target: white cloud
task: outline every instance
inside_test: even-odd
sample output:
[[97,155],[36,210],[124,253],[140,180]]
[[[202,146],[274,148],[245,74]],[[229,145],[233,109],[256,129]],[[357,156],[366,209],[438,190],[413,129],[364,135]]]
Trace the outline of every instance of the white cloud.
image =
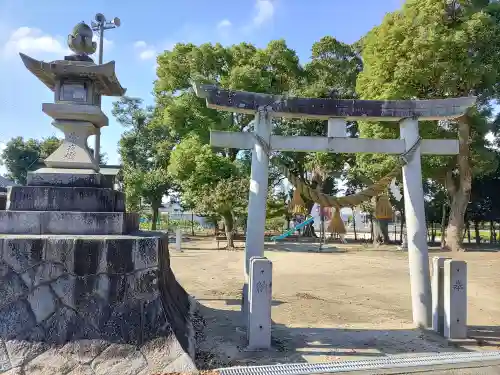
[[148,60],[154,58],[156,55],[156,50],[152,49],[147,49],[145,50],[140,52],[139,57],[142,60]]
[[146,42],[141,40],[142,41],[137,41],[134,43],[134,47],[137,48],[147,48],[147,44]]
[[142,41],[136,41],[134,44],[134,48],[138,50],[138,55],[139,59],[144,60],[148,60],[153,58],[156,56],[157,52],[155,47],[151,45],[148,45],[146,42],[141,40]]
[[278,0],[255,0],[254,7],[253,15],[246,24],[246,25],[241,28],[241,32],[247,35],[254,32],[265,25],[271,23],[275,15],[276,11],[276,4]]
[[273,2],[270,0],[257,0],[255,4],[256,13],[252,20],[253,26],[258,27],[270,21],[273,17],[275,12],[275,8]]
[[[68,48],[65,40],[61,37],[52,36],[43,32],[39,29],[23,26],[25,27],[20,27],[12,32],[9,37],[3,48],[3,55],[10,57],[16,55],[20,52],[28,54],[45,54],[55,58],[62,58],[66,55],[72,54],[72,51]],[[104,37],[104,46],[106,50],[113,46],[114,42]],[[94,35],[93,41],[99,43],[99,35]]]
[[61,58],[70,52],[61,38],[56,37],[43,33],[40,29],[27,27],[20,27],[13,31],[3,47],[3,54],[6,56],[12,56],[20,52],[27,53],[41,53],[53,55],[56,55]]
[[229,19],[223,19],[225,20],[221,20],[217,25],[217,27],[220,31],[220,29],[225,29],[231,27],[232,25],[231,21],[227,20]]

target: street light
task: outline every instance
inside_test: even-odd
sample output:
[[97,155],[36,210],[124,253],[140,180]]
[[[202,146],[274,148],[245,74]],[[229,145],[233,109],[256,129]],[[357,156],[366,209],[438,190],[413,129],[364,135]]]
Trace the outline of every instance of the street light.
[[112,21],[107,21],[105,17],[102,13],[97,13],[95,16],[95,23],[93,20],[91,23],[92,30],[98,32],[99,36],[99,64],[103,64],[103,49],[104,31],[107,30],[116,28],[120,26],[121,22],[118,17],[114,17]]
[[[97,13],[95,16],[95,22],[92,20],[91,25],[92,30],[98,32],[99,38],[99,65],[103,64],[103,51],[104,31],[107,30],[116,28],[121,25],[121,21],[118,17],[114,17],[111,21],[106,21],[105,16],[101,13]],[[98,165],[100,165],[100,128],[96,133],[95,138],[94,157]]]

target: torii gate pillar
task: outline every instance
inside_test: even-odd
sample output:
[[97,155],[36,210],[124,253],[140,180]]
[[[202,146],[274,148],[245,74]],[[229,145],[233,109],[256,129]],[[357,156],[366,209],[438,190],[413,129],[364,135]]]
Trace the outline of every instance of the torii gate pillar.
[[245,276],[244,285],[242,293],[242,310],[246,316],[248,305],[248,288],[250,259],[253,257],[264,257],[264,252],[265,226],[268,183],[268,169],[269,159],[268,152],[263,147],[256,137],[260,138],[264,144],[269,145],[272,127],[271,120],[271,114],[263,109],[256,112],[254,124],[254,131],[255,135],[252,153],[251,176],[249,194],[247,225],[244,272]]
[[408,250],[413,320],[414,324],[422,328],[427,328],[431,326],[431,292],[426,223],[425,218],[424,197],[421,168],[421,155],[419,142],[419,127],[417,119],[408,118],[401,121],[400,126],[400,137],[405,140],[405,148],[407,152],[412,146],[417,144],[412,157],[403,168],[403,177],[405,216],[408,241]]

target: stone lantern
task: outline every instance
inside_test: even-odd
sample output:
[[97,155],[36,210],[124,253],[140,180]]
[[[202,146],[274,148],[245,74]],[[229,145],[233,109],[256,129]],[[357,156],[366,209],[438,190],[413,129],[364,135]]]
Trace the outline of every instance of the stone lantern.
[[177,282],[170,268],[167,233],[139,231],[139,214],[126,211],[124,192],[113,190],[107,176],[99,174],[99,167],[87,145],[87,138],[109,122],[100,107],[101,95],[120,96],[125,92],[116,78],[114,61],[97,66],[88,55],[96,51],[90,28],[81,22],[68,38],[68,44],[75,54],[56,61],[46,63],[21,54],[21,58],[28,69],[54,92],[54,103],[43,103],[42,110],[53,119],[53,125],[64,132],[65,138],[60,147],[45,160],[45,166],[28,175],[28,186],[8,186],[5,211],[0,209],[0,367],[0,373],[53,374],[146,374],[194,371],[194,332],[191,321],[192,300]]
[[42,111],[53,118],[52,125],[64,132],[65,138],[60,147],[44,161],[47,167],[28,173],[28,185],[41,186],[58,186],[101,187],[103,182],[99,173],[99,166],[87,144],[87,138],[97,133],[99,129],[108,125],[108,119],[101,109],[101,96],[122,96],[126,91],[120,84],[115,74],[115,65],[114,61],[99,65],[94,63],[89,54],[95,52],[95,42],[92,42],[92,31],[85,23],[80,23],[74,29],[72,34],[68,36],[68,44],[75,54],[56,61],[48,62],[39,61],[24,54],[20,55],[25,66],[31,72],[50,89],[54,92],[54,103],[42,103]]

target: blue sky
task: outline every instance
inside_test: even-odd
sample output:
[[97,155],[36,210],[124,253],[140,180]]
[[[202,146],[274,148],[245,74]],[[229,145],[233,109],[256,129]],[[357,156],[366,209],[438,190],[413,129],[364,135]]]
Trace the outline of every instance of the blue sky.
[[[48,61],[62,58],[67,50],[65,40],[74,25],[82,20],[89,23],[97,12],[101,12],[109,19],[118,16],[122,22],[121,28],[109,31],[105,37],[104,61],[115,60],[119,79],[122,85],[127,88],[127,95],[143,98],[147,104],[152,104],[152,83],[155,78],[155,56],[178,42],[191,42],[197,44],[208,42],[220,42],[226,45],[242,42],[251,42],[263,48],[272,39],[284,38],[290,47],[296,50],[303,63],[309,59],[311,45],[326,34],[351,44],[373,27],[381,22],[385,14],[400,7],[402,0],[316,0],[312,1],[296,0],[217,0],[213,1],[201,0],[167,1],[153,0],[143,1],[89,0],[82,2],[73,2],[65,0],[52,0],[44,2],[37,0],[0,0],[0,64],[2,80],[0,87],[0,149],[11,137],[39,138],[60,134],[51,124],[51,119],[41,111],[42,102],[53,102],[53,95],[45,86],[26,70],[17,53],[22,52],[37,59]],[[111,102],[117,98],[105,98],[103,109],[110,119],[110,126],[102,130],[101,146],[108,155],[108,163],[114,164],[120,162],[116,150],[123,128],[114,121],[111,114]],[[89,144],[93,146],[93,140],[89,139]]]

